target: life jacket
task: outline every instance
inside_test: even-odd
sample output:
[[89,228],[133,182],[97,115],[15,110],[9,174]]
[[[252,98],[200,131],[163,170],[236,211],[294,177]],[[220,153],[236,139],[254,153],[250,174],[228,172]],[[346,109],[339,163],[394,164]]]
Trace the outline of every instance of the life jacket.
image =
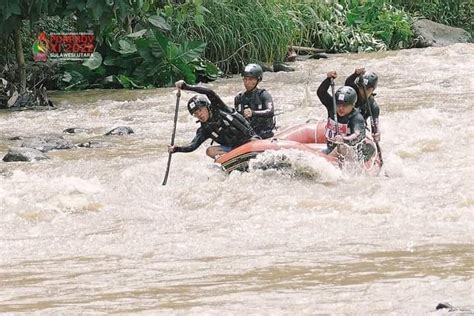
[[370,106],[373,113],[375,111],[374,107],[374,103],[375,101],[374,96],[376,96],[376,93],[374,93],[370,96],[369,96],[367,101],[366,101],[361,98],[357,100],[356,109],[357,107],[362,115],[363,115],[364,119],[366,119],[370,117],[370,113],[369,108]]
[[233,148],[241,145],[249,141],[255,134],[249,124],[240,114],[235,111],[231,112],[224,111],[219,109],[212,111],[212,120],[205,124],[212,139],[218,143],[225,146],[229,146]]
[[[261,111],[266,109],[264,103],[262,99],[262,94],[267,90],[263,89],[256,89],[250,92],[243,91],[238,94],[236,98],[238,100],[238,104],[236,104],[236,109],[242,116],[245,109],[249,108],[253,111]],[[267,138],[266,135],[273,136],[273,132],[271,131],[275,128],[276,121],[274,116],[266,117],[252,116],[249,121],[251,126],[257,134],[263,138]]]
[[325,129],[325,135],[327,139],[332,138],[338,134],[344,136],[350,135],[351,133],[349,126],[349,123],[354,116],[358,114],[357,110],[350,112],[349,116],[345,117],[344,118],[343,122],[338,120],[337,129],[337,134],[336,131],[336,124],[335,120],[331,117],[328,117],[328,120]]

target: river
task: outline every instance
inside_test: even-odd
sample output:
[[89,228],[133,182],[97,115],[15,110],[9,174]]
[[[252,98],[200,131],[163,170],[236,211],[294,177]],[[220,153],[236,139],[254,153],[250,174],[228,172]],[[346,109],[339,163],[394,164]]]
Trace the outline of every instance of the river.
[[[253,314],[278,315],[351,314],[431,314],[439,302],[447,302],[457,308],[455,314],[474,313],[474,123],[474,44],[457,44],[446,47],[372,53],[331,55],[328,59],[299,61],[293,64],[295,72],[265,73],[261,86],[271,91],[278,113],[278,125],[282,128],[327,115],[316,94],[317,87],[330,69],[338,71],[337,86],[356,68],[363,67],[378,74],[377,100],[381,107],[381,143],[387,176],[371,177],[348,173],[299,157],[294,171],[261,170],[225,175],[205,154],[205,145],[193,153],[173,155],[168,185],[161,186],[168,156],[166,149],[172,130],[176,91],[170,88],[136,91],[96,90],[52,95],[59,108],[53,111],[0,112],[0,152],[3,156],[14,143],[11,137],[62,133],[65,128],[78,127],[86,129],[85,133],[63,136],[74,142],[97,141],[98,147],[49,152],[50,160],[30,163],[0,163],[0,312],[11,314],[35,313],[43,315],[100,314],[181,314],[232,315]],[[176,144],[184,144],[193,138],[197,125],[186,109],[186,102],[193,94],[183,90],[177,128]],[[237,76],[207,84],[229,104],[233,104],[233,96],[243,88],[242,80]],[[136,133],[126,136],[102,136],[116,126],[130,126]]]

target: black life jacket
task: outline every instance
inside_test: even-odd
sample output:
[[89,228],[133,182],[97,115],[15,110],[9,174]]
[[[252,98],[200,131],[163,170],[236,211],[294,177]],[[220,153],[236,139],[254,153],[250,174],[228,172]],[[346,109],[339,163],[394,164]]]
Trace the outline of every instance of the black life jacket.
[[[264,102],[262,99],[262,94],[267,90],[263,89],[255,89],[254,91],[248,92],[244,91],[239,93],[237,97],[239,104],[236,105],[236,109],[242,116],[245,109],[249,108],[253,111],[258,111],[265,110],[264,106]],[[269,132],[273,135],[272,131],[275,126],[275,117],[266,117],[252,116],[250,119],[250,124],[257,134],[265,138],[264,134]]]
[[220,110],[214,110],[212,113],[212,118],[206,125],[211,139],[222,145],[231,147],[233,148],[241,145],[249,141],[255,134],[255,133],[246,120],[240,114],[235,111],[231,112]]

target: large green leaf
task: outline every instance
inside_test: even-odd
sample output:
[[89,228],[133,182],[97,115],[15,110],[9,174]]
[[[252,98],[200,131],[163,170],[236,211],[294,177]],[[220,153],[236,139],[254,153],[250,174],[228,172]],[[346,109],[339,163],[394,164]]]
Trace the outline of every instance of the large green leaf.
[[210,62],[206,61],[205,63],[206,65],[205,74],[204,74],[208,79],[212,80],[216,80],[221,72],[221,70],[214,64]]
[[204,16],[201,14],[196,14],[194,17],[194,21],[196,25],[200,27],[204,25],[205,23]]
[[151,63],[145,62],[136,67],[135,70],[133,72],[133,76],[139,78],[144,82],[152,82],[152,81],[148,79],[150,74],[150,70],[153,66],[153,64]]
[[125,0],[114,0],[114,6],[116,9],[116,11],[118,14],[117,18],[118,17],[120,21],[124,21],[127,17],[132,11],[132,7],[130,5],[129,1]]
[[61,79],[66,85],[64,88],[65,90],[76,89],[82,89],[88,86],[90,82],[86,79],[82,73],[74,70],[69,70],[71,71],[66,71],[63,75]]
[[169,58],[167,51],[168,51],[169,42],[170,42],[168,38],[164,37],[161,33],[155,33],[155,34],[154,38],[150,38],[150,46],[153,56],[160,58],[163,54],[165,58]]
[[152,52],[151,44],[152,38],[140,38],[135,41],[135,44],[137,48],[137,50],[140,56],[147,62],[153,62],[155,61],[155,57]]
[[117,56],[115,55],[108,55],[103,61],[103,65],[108,66],[121,66],[124,62],[121,55]]
[[[193,67],[190,66],[190,65],[183,63],[178,63],[174,65],[180,70],[181,74],[186,82],[193,84],[196,82],[196,77],[193,71]],[[182,79],[180,78],[175,78],[178,79]]]
[[86,6],[92,13],[92,15],[95,21],[99,21],[103,14],[105,10],[109,9],[108,8],[107,4],[102,1],[90,0],[88,0]]
[[102,63],[102,55],[98,52],[94,52],[88,59],[83,62],[83,65],[87,67],[92,70],[98,68]]
[[198,58],[203,54],[206,47],[206,43],[201,41],[192,41],[188,42],[185,42],[181,44],[181,53],[179,57],[183,60],[188,63]]
[[127,37],[134,38],[142,37],[147,31],[147,29],[142,29],[142,30],[126,35]]
[[166,31],[170,31],[171,29],[171,27],[163,17],[158,15],[154,15],[149,17],[148,20],[150,23],[161,30]]
[[73,62],[65,64],[63,66],[66,71],[71,73],[74,72],[81,74],[84,78],[88,78],[92,76],[92,73],[90,69],[89,68],[77,63],[71,63]]
[[123,55],[128,54],[136,53],[137,49],[134,43],[131,41],[125,39],[121,39],[118,41],[119,49],[117,50],[116,51]]

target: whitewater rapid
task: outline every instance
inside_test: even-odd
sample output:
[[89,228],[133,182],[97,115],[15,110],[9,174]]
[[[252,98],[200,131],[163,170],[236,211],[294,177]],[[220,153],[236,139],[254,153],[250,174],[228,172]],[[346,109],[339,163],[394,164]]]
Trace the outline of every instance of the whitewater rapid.
[[[36,312],[43,315],[120,313],[165,314],[429,314],[441,302],[447,302],[465,311],[473,312],[474,233],[473,156],[474,44],[457,44],[452,46],[376,53],[331,55],[328,59],[300,61],[293,64],[295,72],[265,73],[261,86],[272,94],[278,112],[277,125],[284,128],[313,119],[325,118],[326,114],[316,95],[317,88],[329,70],[338,71],[337,86],[356,68],[363,67],[378,74],[377,100],[381,108],[381,143],[388,177],[369,177],[348,173],[292,152],[294,167],[292,171],[261,170],[225,175],[205,154],[205,144],[192,154],[174,154],[167,186],[161,186],[165,170],[176,99],[173,88],[136,91],[95,90],[51,95],[59,109],[52,111],[0,112],[0,153],[4,154],[14,143],[10,137],[59,134],[66,128],[77,127],[86,129],[85,133],[63,136],[75,143],[93,140],[101,146],[49,152],[50,159],[38,162],[0,163],[0,312],[15,314]],[[197,125],[186,109],[186,101],[194,94],[183,91],[177,127],[176,143],[184,144],[193,138]],[[235,94],[243,88],[242,80],[237,76],[207,84],[231,106]],[[103,136],[116,126],[130,126],[136,133],[124,136]]]

